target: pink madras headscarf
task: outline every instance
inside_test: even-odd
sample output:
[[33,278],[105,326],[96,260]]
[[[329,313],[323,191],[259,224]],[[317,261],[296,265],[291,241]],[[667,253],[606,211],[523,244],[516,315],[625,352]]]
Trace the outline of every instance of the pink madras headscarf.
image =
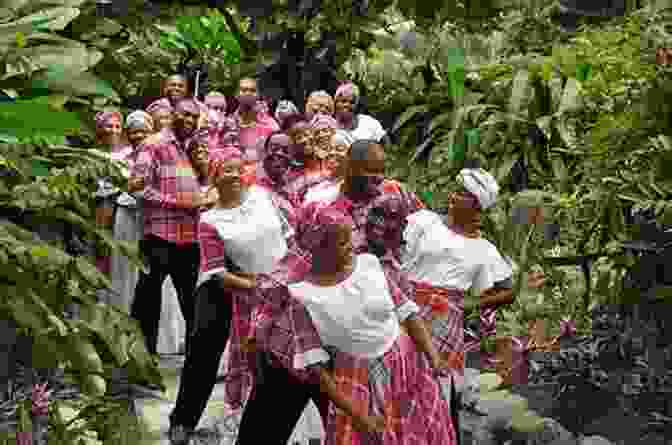
[[358,104],[360,96],[360,91],[358,86],[348,80],[347,82],[341,84],[337,89],[335,93],[334,97],[348,97],[352,99],[353,106]]
[[324,254],[323,250],[329,239],[333,239],[335,225],[345,224],[354,225],[350,212],[353,203],[345,198],[341,198],[332,203],[326,205],[319,202],[312,202],[298,210],[298,217],[297,219],[300,223],[296,231],[296,240],[300,247],[314,256]]
[[174,111],[174,108],[168,99],[164,98],[155,101],[150,104],[146,109],[149,114],[159,111],[170,111],[170,112]]
[[117,119],[121,123],[123,123],[122,115],[117,111],[103,111],[105,112],[100,112],[95,115],[95,120],[96,128],[102,128],[112,120]]
[[316,114],[310,122],[310,127],[313,129],[323,129],[327,128],[336,130],[338,127],[338,122],[332,117],[328,115],[324,114]]

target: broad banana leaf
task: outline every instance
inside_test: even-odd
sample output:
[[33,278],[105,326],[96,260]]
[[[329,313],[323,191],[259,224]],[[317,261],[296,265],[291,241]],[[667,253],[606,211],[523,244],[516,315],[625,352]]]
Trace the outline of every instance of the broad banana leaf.
[[83,45],[72,42],[74,45],[67,46],[53,45],[44,45],[14,50],[11,57],[24,57],[29,63],[24,72],[14,73],[10,76],[3,76],[3,78],[13,77],[17,75],[26,75],[39,70],[49,69],[55,66],[64,64],[69,73],[79,74],[88,70],[102,60],[103,56],[102,52],[88,49]]
[[0,103],[0,126],[4,134],[20,138],[29,137],[37,134],[44,135],[62,135],[67,132],[80,130],[81,122],[75,113],[65,112],[54,113],[53,109],[47,104],[36,102],[19,100],[12,103]]
[[516,74],[513,80],[510,102],[509,103],[509,112],[518,115],[522,114],[526,110],[531,98],[531,93],[533,89],[531,83],[531,77],[529,71],[525,70],[519,70]]
[[61,31],[67,27],[70,22],[80,15],[80,11],[78,8],[62,7],[56,7],[42,10],[24,17],[12,23],[2,25],[2,27],[10,26],[14,23],[17,24],[32,23],[37,27],[34,31],[46,30],[53,31]]
[[51,91],[68,94],[72,96],[105,96],[117,102],[121,100],[119,96],[109,83],[88,72],[74,73],[56,69],[35,75],[33,78],[33,87],[40,88],[47,88]]
[[567,80],[559,106],[558,113],[563,113],[569,111],[574,111],[580,108],[582,103],[580,94],[581,88],[581,84],[576,78],[571,78]]

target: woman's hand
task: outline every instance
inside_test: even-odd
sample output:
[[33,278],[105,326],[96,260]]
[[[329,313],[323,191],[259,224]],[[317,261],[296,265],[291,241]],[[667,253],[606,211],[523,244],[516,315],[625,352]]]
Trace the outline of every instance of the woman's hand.
[[248,289],[252,289],[256,287],[257,285],[257,279],[256,274],[252,273],[241,272],[237,273],[236,273],[242,280],[246,282],[245,288]]
[[438,371],[449,368],[449,363],[442,357],[441,357],[438,353],[430,357],[430,363],[432,367],[435,371]]
[[143,189],[145,186],[145,182],[144,178],[140,177],[131,177],[128,182],[128,185],[129,193],[133,193]]
[[379,433],[384,433],[386,425],[386,421],[385,417],[381,416],[358,415],[353,417],[353,427],[358,431],[362,432]]
[[241,341],[241,350],[244,352],[249,353],[253,353],[257,351],[257,342],[255,337],[244,337]]

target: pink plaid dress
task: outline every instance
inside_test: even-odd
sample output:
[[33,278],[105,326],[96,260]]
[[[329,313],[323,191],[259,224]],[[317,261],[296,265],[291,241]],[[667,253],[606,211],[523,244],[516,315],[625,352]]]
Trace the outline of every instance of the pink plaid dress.
[[[232,300],[232,320],[229,341],[229,355],[224,368],[226,388],[225,401],[234,409],[241,409],[247,399],[251,396],[256,376],[257,356],[255,352],[244,350],[244,342],[248,339],[261,336],[265,329],[283,314],[287,316],[282,323],[278,324],[269,350],[273,352],[277,361],[288,369],[293,370],[295,360],[301,360],[302,354],[326,360],[325,354],[319,352],[319,338],[310,323],[306,323],[306,317],[299,314],[305,309],[289,298],[285,284],[291,271],[302,268],[298,264],[305,261],[292,236],[296,217],[293,208],[287,201],[276,195],[271,195],[271,199],[284,218],[283,231],[286,235],[288,252],[271,274],[257,274],[257,287],[253,289],[229,289]],[[199,239],[201,250],[201,274],[211,274],[218,271],[226,270],[226,244],[219,235],[216,228],[202,220],[199,226]],[[313,379],[316,375],[308,371],[296,371],[296,376],[301,379]],[[293,343],[292,349],[284,350],[277,348],[283,341]]]
[[414,300],[421,308],[420,316],[426,323],[436,349],[450,365],[448,369],[440,370],[443,376],[452,376],[456,381],[462,382],[464,374],[464,291],[433,286],[425,282],[411,281],[414,291]]
[[258,164],[263,157],[261,152],[265,139],[272,133],[279,130],[279,126],[273,117],[269,115],[267,111],[263,111],[263,107],[260,105],[260,111],[257,112],[257,119],[254,127],[242,127],[240,124],[240,115],[237,110],[232,116],[236,123],[239,130],[239,142],[243,152],[244,160],[244,175],[246,184],[253,184],[256,180],[256,172]]
[[[334,345],[325,344],[324,348],[330,355],[334,378],[338,391],[353,402],[356,410],[373,415],[386,416],[387,426],[385,433],[362,433],[354,430],[351,417],[344,414],[330,403],[326,428],[327,445],[351,445],[378,444],[392,445],[429,444],[454,444],[456,435],[449,414],[449,408],[426,357],[419,351],[411,338],[401,332],[390,348],[377,358],[367,358],[339,350]],[[417,311],[417,306],[399,294],[393,300],[397,320],[403,321]],[[352,284],[342,284],[350,289],[347,298],[354,298],[350,293],[355,289],[363,289],[357,282],[364,277],[371,277],[376,271],[361,270],[356,266],[352,276],[348,279]],[[304,285],[300,292],[304,299],[306,292],[322,292],[321,287]],[[290,285],[290,292],[296,292],[296,287]],[[310,316],[307,312],[300,312],[301,316]],[[388,277],[380,277],[387,283]]]

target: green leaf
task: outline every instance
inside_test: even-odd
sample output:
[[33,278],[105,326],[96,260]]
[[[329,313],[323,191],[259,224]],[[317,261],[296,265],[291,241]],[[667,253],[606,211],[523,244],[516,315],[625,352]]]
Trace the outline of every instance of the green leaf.
[[581,84],[576,78],[571,78],[567,80],[559,106],[558,113],[559,114],[569,111],[574,111],[580,109],[582,103],[580,94],[581,88]]
[[499,387],[503,383],[503,379],[498,374],[494,373],[483,373],[478,376],[479,390],[480,393],[488,393],[493,391]]
[[589,81],[592,76],[592,68],[591,64],[586,63],[582,63],[582,64],[577,65],[577,69],[576,78],[581,82]]
[[504,159],[497,163],[498,167],[495,176],[498,182],[503,181],[509,174],[513,166],[518,160],[518,155],[509,155]]
[[509,111],[515,115],[520,115],[525,113],[529,104],[533,90],[531,82],[531,77],[529,71],[525,70],[519,70],[514,77],[512,85],[511,97],[509,103]]
[[452,98],[455,104],[462,104],[465,88],[465,83],[466,73],[464,69],[457,68],[454,70],[448,72],[448,79],[450,95]]
[[472,129],[465,129],[465,138],[467,149],[468,151],[477,150],[480,144],[480,129],[476,128]]
[[32,163],[32,175],[37,177],[44,176],[48,176],[49,174],[49,168],[47,164],[42,161],[37,160],[33,160]]
[[447,156],[450,161],[455,162],[459,162],[464,161],[465,157],[465,148],[463,144],[451,144],[448,148]]
[[[554,175],[559,182],[563,185],[563,189],[568,184],[569,178],[569,173],[562,158],[559,156],[553,156],[551,160],[553,169]],[[562,190],[560,191],[564,192],[567,190]]]
[[33,81],[33,86],[45,87],[52,91],[66,93],[75,96],[103,96],[108,97],[116,101],[120,101],[120,97],[108,82],[97,77],[93,74],[88,72],[76,73],[75,74],[67,72],[63,67],[60,67],[34,76]]
[[399,117],[391,129],[390,133],[395,133],[401,128],[412,118],[417,114],[423,112],[429,112],[429,105],[418,105],[407,108]]

